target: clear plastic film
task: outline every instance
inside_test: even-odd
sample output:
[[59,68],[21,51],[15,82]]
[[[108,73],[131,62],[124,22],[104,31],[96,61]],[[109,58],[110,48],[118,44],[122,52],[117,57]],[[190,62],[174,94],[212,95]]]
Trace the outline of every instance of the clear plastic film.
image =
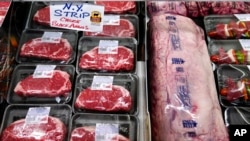
[[231,106],[245,106],[249,105],[250,93],[250,86],[249,75],[250,69],[249,71],[249,66],[245,65],[237,65],[227,64],[223,64],[218,67],[217,72],[217,80],[219,88],[219,96],[221,104],[226,107]]
[[208,39],[249,39],[249,33],[250,21],[248,20],[242,20],[242,17],[246,16],[245,17],[245,19],[249,19],[249,14],[241,14],[244,16],[240,16],[241,18],[239,18],[235,15],[223,15],[225,16],[219,15],[214,15],[206,16],[204,19],[205,28],[208,36]]
[[229,137],[225,126],[223,120],[219,103],[212,69],[207,49],[203,30],[199,27],[189,18],[182,16],[171,14],[165,14],[163,15],[155,16],[149,20],[149,39],[151,42],[149,49],[150,53],[149,58],[149,80],[148,78],[149,87],[151,123],[152,133],[153,140],[160,141],[193,140],[191,141],[206,140],[215,140],[228,141]]
[[122,114],[126,113],[135,114],[137,110],[137,102],[136,98],[137,92],[137,87],[136,85],[137,81],[137,77],[132,75],[128,75],[106,74],[105,75],[101,74],[79,74],[76,81],[77,85],[75,89],[75,94],[73,102],[74,112],[78,113],[79,112],[89,112],[87,111],[102,113],[118,113]]
[[[49,140],[60,141],[64,141],[67,137],[67,127],[69,123],[70,115],[71,111],[69,106],[58,105],[56,106],[46,105],[42,106],[28,105],[12,105],[7,107],[4,117],[4,122],[1,129],[2,129],[0,141],[26,141],[31,140],[42,141]],[[60,113],[57,112],[60,111]]]
[[[72,87],[74,75],[75,68],[71,65],[41,65],[28,64],[24,65],[19,65],[15,68],[12,79],[10,88],[8,94],[7,99],[8,103],[16,104],[25,103],[66,103],[70,100],[72,92]],[[54,70],[50,67],[53,66]]]
[[137,130],[137,126],[138,122],[136,117],[132,116],[124,115],[106,115],[98,114],[94,115],[88,114],[75,114],[72,119],[71,124],[71,130],[70,141],[80,141],[78,140],[85,141],[130,141],[137,140],[138,131]]

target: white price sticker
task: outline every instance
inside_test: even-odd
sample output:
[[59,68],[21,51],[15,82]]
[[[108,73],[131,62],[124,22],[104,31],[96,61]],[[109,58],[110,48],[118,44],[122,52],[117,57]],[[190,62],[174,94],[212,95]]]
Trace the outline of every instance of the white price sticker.
[[94,76],[93,79],[91,87],[92,90],[112,90],[113,80],[113,76]]
[[118,49],[119,41],[117,40],[100,40],[99,45],[98,54],[116,54],[118,53]]
[[33,74],[33,78],[52,78],[54,69],[56,68],[56,65],[37,65],[35,70]]
[[77,30],[84,31],[101,32],[103,29],[104,6],[99,5],[89,4],[82,2],[51,2],[50,5],[50,24],[53,28],[54,27]]
[[243,49],[243,50],[248,51],[250,51],[250,40],[248,39],[239,39],[239,41]]
[[45,123],[45,125],[48,121],[48,117],[50,112],[50,107],[32,107],[31,109],[30,107],[26,115],[25,119],[25,123],[28,124],[38,124]]
[[104,15],[103,20],[103,25],[120,25],[120,16],[118,15]]
[[240,21],[250,21],[250,14],[234,14],[235,17]]
[[96,132],[95,137],[95,141],[111,141],[114,137],[116,135],[119,133],[119,125],[117,124],[109,124],[101,123],[97,123],[96,125],[95,134]]
[[42,37],[42,42],[55,43],[60,43],[61,37],[62,39],[62,32],[44,32],[43,36]]

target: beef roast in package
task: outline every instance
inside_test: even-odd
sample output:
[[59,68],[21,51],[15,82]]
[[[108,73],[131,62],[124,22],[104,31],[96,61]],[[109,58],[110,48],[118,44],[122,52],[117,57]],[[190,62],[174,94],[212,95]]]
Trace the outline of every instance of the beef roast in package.
[[149,20],[150,29],[150,36],[151,40],[149,68],[149,88],[151,99],[151,106],[152,136],[154,141],[178,141],[190,140],[195,141],[202,140],[225,141],[229,140],[225,124],[224,124],[218,99],[215,84],[213,73],[204,37],[204,33],[202,29],[195,24],[191,19],[183,16],[168,14],[163,14],[165,15],[155,16]]

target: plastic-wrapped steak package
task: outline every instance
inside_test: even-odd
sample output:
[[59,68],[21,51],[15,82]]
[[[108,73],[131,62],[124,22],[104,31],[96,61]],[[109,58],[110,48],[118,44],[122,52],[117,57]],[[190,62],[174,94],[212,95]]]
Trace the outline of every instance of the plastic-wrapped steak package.
[[119,141],[134,141],[138,140],[138,119],[134,116],[125,115],[101,114],[75,114],[72,118],[69,132],[70,136],[69,141],[94,141],[101,140],[114,141],[112,140]]
[[[242,39],[246,38],[247,40],[250,36],[249,35],[250,21],[243,21],[239,19],[242,19],[237,17],[243,17],[241,16],[236,17],[235,15],[211,15],[205,17],[204,20],[205,27],[208,38],[209,39]],[[244,15],[243,13],[242,15]]]
[[138,8],[138,3],[135,1],[94,1],[94,4],[99,5],[100,5],[104,6],[105,10],[104,8],[104,13],[107,14],[135,14],[137,13],[139,9]]
[[74,77],[75,73],[75,69],[73,65],[27,65],[29,64],[24,65],[20,65],[16,66],[15,70],[14,70],[10,86],[8,93],[7,98],[8,103],[15,104],[21,104],[30,103],[34,104],[38,103],[42,104],[47,103],[68,103],[71,98],[73,86]]
[[106,37],[107,38],[101,37],[82,37],[79,41],[78,46],[77,69],[78,73],[85,72],[101,72],[105,73],[109,72],[124,73],[135,73],[136,67],[136,63],[137,54],[136,56],[137,50],[137,43],[135,39],[133,38],[118,38],[110,37],[112,38]]
[[217,80],[219,88],[219,97],[222,105],[226,107],[231,106],[249,106],[250,104],[249,100],[250,92],[250,84],[249,75],[250,73],[249,66],[245,65],[238,65],[226,64],[222,64],[224,65],[220,65],[217,69]]
[[67,105],[48,105],[11,105],[7,107],[4,114],[3,123],[1,127],[1,133],[0,140],[3,141],[47,141],[51,140],[56,141],[66,141],[68,137],[68,130],[70,122],[71,116],[71,108]]
[[208,48],[210,55],[210,60],[216,64],[250,64],[250,55],[248,47],[247,47],[250,42],[250,40],[246,39],[242,39],[238,40],[213,40],[209,42]]
[[203,30],[199,27],[189,18],[182,16],[171,14],[163,14],[165,15],[155,16],[149,20],[149,40],[151,40],[149,50],[149,77],[148,81],[149,85],[150,106],[152,137],[154,141],[162,141],[189,140],[196,141],[201,140],[228,141],[229,139],[225,124],[224,124],[221,112],[221,108],[217,96],[217,94],[213,72],[207,49]]
[[158,15],[168,13],[177,14],[185,16],[187,16],[187,9],[185,5],[185,2],[173,1],[148,1],[146,2],[147,8],[147,15],[150,17],[156,15]]
[[75,31],[67,30],[37,30],[28,29],[24,30],[21,37],[19,46],[18,50],[16,54],[16,61],[19,63],[47,63],[64,64],[68,64],[72,63],[75,59],[77,47],[78,33]]
[[102,113],[118,113],[125,114],[123,113],[135,114],[137,111],[137,76],[129,74],[104,74],[106,75],[100,74],[85,74],[83,73],[78,75],[76,79],[73,103],[73,108],[75,113],[85,112]]
[[138,16],[134,15],[112,15],[106,14],[103,18],[104,22],[103,23],[103,31],[99,32],[84,32],[84,35],[87,36],[98,36],[115,37],[135,37],[138,41],[139,27],[138,29],[139,23]]

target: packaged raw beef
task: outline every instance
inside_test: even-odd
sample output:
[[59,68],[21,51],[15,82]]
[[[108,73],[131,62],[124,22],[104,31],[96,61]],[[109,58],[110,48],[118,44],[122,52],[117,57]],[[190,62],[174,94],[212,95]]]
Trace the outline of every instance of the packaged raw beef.
[[107,141],[134,141],[138,140],[138,124],[138,119],[134,116],[125,115],[95,114],[75,114],[72,118],[71,122],[70,131],[70,141],[93,141],[102,140],[100,139]]
[[8,103],[15,104],[19,104],[30,103],[34,104],[39,103],[68,103],[71,98],[72,93],[75,69],[73,65],[23,65],[19,64],[21,65],[16,66],[15,70],[14,70],[7,98]]
[[210,60],[214,63],[219,65],[220,64],[250,64],[250,55],[248,47],[250,42],[250,40],[246,39],[241,39],[239,40],[213,40],[209,42],[208,48],[210,55]]
[[86,74],[82,73],[77,76],[76,81],[73,104],[75,114],[76,113],[83,112],[106,113],[118,113],[125,114],[123,113],[135,114],[137,111],[137,96],[136,98],[137,92],[137,78],[135,75],[117,74],[98,74],[94,73],[90,74]]
[[173,1],[148,1],[146,2],[147,4],[147,15],[150,17],[156,15],[168,13],[177,14],[185,16],[187,16],[187,9],[185,5],[185,2]]
[[247,15],[245,18],[243,15],[245,14],[240,15],[242,16],[233,15],[215,15],[207,16],[204,18],[204,22],[207,35],[209,39],[249,39],[250,36],[249,35],[250,21],[244,20],[242,20],[247,18]]
[[212,68],[208,53],[203,30],[194,23],[192,19],[183,16],[171,14],[165,14],[152,17],[148,23],[149,27],[149,64],[148,68],[149,76],[148,80],[149,86],[149,93],[151,121],[152,137],[153,141],[174,141],[178,140],[182,141],[187,140],[197,141],[202,140],[225,141],[229,141],[228,133],[222,117],[221,108],[219,102]]
[[68,30],[69,31],[61,30],[37,30],[27,29],[23,31],[20,41],[19,47],[16,56],[16,61],[19,63],[44,63],[65,64],[70,64],[70,63],[74,62],[76,54],[77,46],[78,34],[76,31],[72,31]]
[[110,15],[106,14],[103,18],[104,22],[103,23],[103,28],[102,32],[84,32],[84,35],[87,36],[96,36],[115,37],[135,37],[137,40],[138,38],[139,29],[138,26],[139,26],[138,17],[135,15],[119,15],[121,16],[114,15]]
[[136,14],[138,10],[137,3],[134,1],[95,1],[93,2],[97,5],[101,5],[104,6],[105,10],[104,8],[104,13],[107,14]]
[[46,141],[52,140],[55,141],[65,141],[68,137],[68,129],[70,121],[71,115],[71,108],[67,105],[49,105],[45,104],[41,106],[37,105],[11,105],[7,107],[3,119],[3,123],[1,128],[1,132],[0,141]]
[[136,61],[137,55],[136,57],[137,49],[137,43],[135,39],[133,38],[123,38],[105,37],[107,38],[101,37],[82,37],[79,41],[78,46],[77,69],[78,73],[85,72],[100,72],[105,73],[109,72],[124,73],[135,73],[136,67]]
[[249,106],[250,104],[250,77],[249,79],[250,70],[249,66],[245,65],[222,64],[217,69],[217,79],[219,90],[219,97],[222,105],[226,107],[231,106]]

